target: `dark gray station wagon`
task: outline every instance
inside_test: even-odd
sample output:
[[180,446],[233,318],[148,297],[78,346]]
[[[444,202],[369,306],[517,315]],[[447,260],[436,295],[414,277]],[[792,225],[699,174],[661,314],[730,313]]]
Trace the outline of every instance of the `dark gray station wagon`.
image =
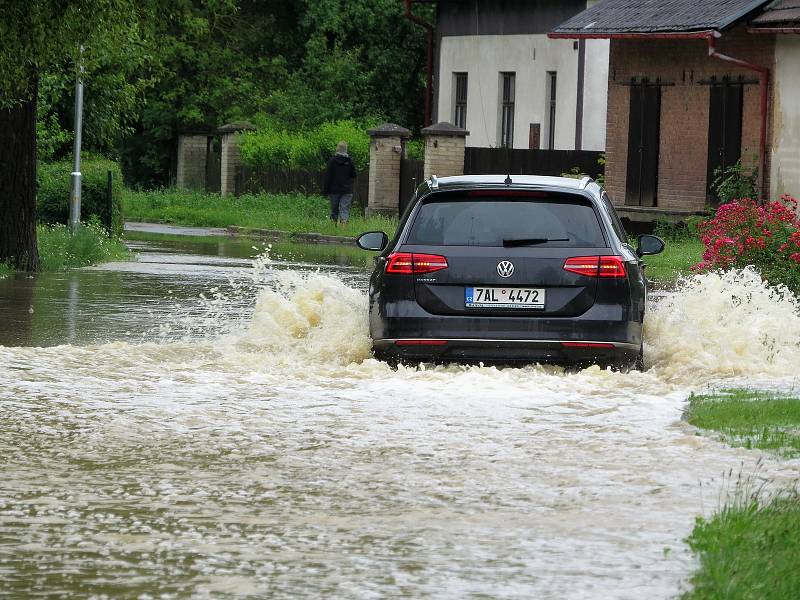
[[434,178],[421,185],[405,211],[393,240],[382,232],[367,232],[358,238],[360,248],[381,252],[369,285],[370,332],[375,356],[390,362],[457,361],[465,362],[598,364],[619,367],[642,367],[642,328],[648,291],[641,256],[662,252],[665,242],[654,236],[639,236],[636,249],[631,247],[618,216],[603,189],[588,177],[582,180],[552,177],[490,175]]

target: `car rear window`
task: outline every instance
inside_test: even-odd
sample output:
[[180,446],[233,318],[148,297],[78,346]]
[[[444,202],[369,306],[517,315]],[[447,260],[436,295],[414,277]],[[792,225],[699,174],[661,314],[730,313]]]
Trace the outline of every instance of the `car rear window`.
[[[584,202],[561,199],[522,199],[518,200],[496,199],[490,197],[477,200],[461,200],[431,201],[421,206],[414,220],[407,243],[411,244],[441,246],[471,246],[502,247],[507,240],[537,240],[537,246],[552,247],[579,247],[594,248],[605,247],[606,243],[594,209]],[[545,239],[554,241],[540,242]]]

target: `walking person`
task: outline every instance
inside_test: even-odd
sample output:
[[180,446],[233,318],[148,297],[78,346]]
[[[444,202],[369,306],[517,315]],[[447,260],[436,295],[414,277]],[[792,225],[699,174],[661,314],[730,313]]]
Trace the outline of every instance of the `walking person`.
[[353,189],[356,172],[354,161],[348,154],[347,142],[341,141],[337,145],[336,152],[333,157],[329,160],[322,192],[330,199],[330,218],[337,223],[346,224],[349,218],[349,213],[353,195]]

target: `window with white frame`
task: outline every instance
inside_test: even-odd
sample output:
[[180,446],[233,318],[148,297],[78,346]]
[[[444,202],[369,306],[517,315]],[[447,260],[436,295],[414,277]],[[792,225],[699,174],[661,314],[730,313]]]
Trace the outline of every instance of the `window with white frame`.
[[454,75],[454,97],[453,120],[453,124],[463,129],[467,128],[466,127],[467,99],[468,95],[468,74],[463,72],[456,72]]

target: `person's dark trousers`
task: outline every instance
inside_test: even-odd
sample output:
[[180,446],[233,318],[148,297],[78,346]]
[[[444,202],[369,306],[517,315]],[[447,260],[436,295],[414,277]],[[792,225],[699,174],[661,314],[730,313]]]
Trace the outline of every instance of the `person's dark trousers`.
[[330,216],[333,221],[347,222],[349,219],[350,208],[353,196],[352,192],[347,194],[329,194],[330,206],[331,207]]

